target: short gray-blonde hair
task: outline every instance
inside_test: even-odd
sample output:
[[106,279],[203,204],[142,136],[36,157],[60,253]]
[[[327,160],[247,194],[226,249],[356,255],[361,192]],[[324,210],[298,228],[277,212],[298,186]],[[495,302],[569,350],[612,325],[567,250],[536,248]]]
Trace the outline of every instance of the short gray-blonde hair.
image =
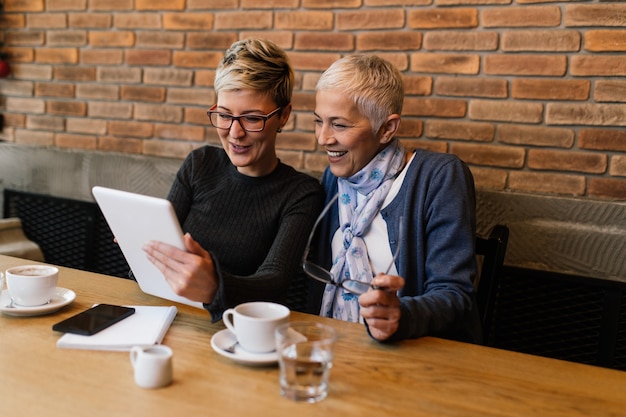
[[316,91],[327,90],[335,90],[350,97],[354,102],[361,113],[370,120],[374,133],[376,133],[386,121],[388,116],[392,114],[401,114],[404,97],[404,90],[402,76],[396,67],[389,62],[375,55],[356,54],[344,57],[334,62],[321,76],[316,86]]
[[279,107],[285,107],[291,102],[294,80],[294,74],[285,51],[270,41],[259,39],[245,39],[234,42],[225,53],[217,69],[214,84],[214,89],[217,95],[222,91],[234,91],[244,89],[249,89],[267,93]]

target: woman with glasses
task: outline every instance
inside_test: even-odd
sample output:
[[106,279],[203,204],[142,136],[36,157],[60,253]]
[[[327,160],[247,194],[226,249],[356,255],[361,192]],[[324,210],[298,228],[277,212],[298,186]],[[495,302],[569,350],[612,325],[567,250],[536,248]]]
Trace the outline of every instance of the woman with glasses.
[[369,333],[375,340],[386,341],[431,335],[475,342],[480,342],[480,326],[472,283],[476,268],[474,254],[475,226],[475,203],[473,179],[467,166],[454,155],[417,150],[409,156],[395,135],[399,128],[404,97],[403,82],[399,71],[384,59],[370,55],[353,55],[338,60],[323,73],[316,86],[315,132],[318,143],[327,153],[329,164],[322,178],[329,210],[321,215],[310,259],[304,258],[304,270],[311,277],[327,283],[317,299],[321,315],[366,324]]
[[270,41],[246,39],[234,43],[226,52],[217,69],[214,84],[217,100],[208,112],[209,121],[217,131],[222,148],[205,146],[190,152],[177,174],[168,196],[173,205],[185,234],[186,252],[160,242],[151,242],[144,248],[150,260],[161,270],[176,293],[192,300],[202,302],[214,321],[220,319],[225,309],[250,300],[265,300],[285,303],[289,285],[301,272],[300,262],[308,234],[323,204],[323,192],[317,180],[286,165],[277,158],[275,147],[277,136],[290,117],[294,75],[285,52]]

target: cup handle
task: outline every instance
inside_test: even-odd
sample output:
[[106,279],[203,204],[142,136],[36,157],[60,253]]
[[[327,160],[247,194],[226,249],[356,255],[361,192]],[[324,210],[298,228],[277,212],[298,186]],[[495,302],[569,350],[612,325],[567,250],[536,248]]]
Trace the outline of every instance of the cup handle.
[[138,357],[141,352],[143,352],[143,348],[139,346],[135,346],[131,348],[130,355],[130,361],[133,368],[135,368],[136,363]]
[[223,321],[225,325],[232,333],[236,335],[235,327],[231,318],[234,314],[234,309],[230,308],[226,310],[225,310],[223,314]]

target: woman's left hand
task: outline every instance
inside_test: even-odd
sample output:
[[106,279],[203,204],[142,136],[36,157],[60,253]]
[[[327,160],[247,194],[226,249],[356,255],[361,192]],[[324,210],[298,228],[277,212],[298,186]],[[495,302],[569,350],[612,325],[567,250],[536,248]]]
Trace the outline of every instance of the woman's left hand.
[[373,280],[371,284],[373,288],[359,297],[360,313],[367,323],[369,328],[370,333],[375,339],[380,341],[385,340],[392,336],[398,328],[401,314],[400,301],[396,293],[405,286],[405,280],[401,277],[379,273]]

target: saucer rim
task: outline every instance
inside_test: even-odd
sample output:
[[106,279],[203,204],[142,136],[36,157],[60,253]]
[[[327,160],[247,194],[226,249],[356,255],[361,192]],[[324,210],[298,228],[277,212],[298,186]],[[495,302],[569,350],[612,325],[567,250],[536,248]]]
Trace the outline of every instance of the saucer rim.
[[265,365],[276,364],[278,361],[278,356],[276,351],[273,352],[263,353],[241,352],[240,348],[235,350],[235,353],[226,352],[223,348],[224,342],[228,337],[229,345],[236,341],[236,336],[227,328],[219,331],[211,337],[211,346],[217,353],[238,363],[249,365]]
[[76,299],[76,294],[73,290],[63,287],[57,286],[55,290],[55,295],[49,303],[39,306],[30,306],[28,307],[16,305],[10,308],[5,305],[9,297],[7,288],[0,292],[0,311],[4,314],[14,316],[35,316],[53,313],[70,304]]

